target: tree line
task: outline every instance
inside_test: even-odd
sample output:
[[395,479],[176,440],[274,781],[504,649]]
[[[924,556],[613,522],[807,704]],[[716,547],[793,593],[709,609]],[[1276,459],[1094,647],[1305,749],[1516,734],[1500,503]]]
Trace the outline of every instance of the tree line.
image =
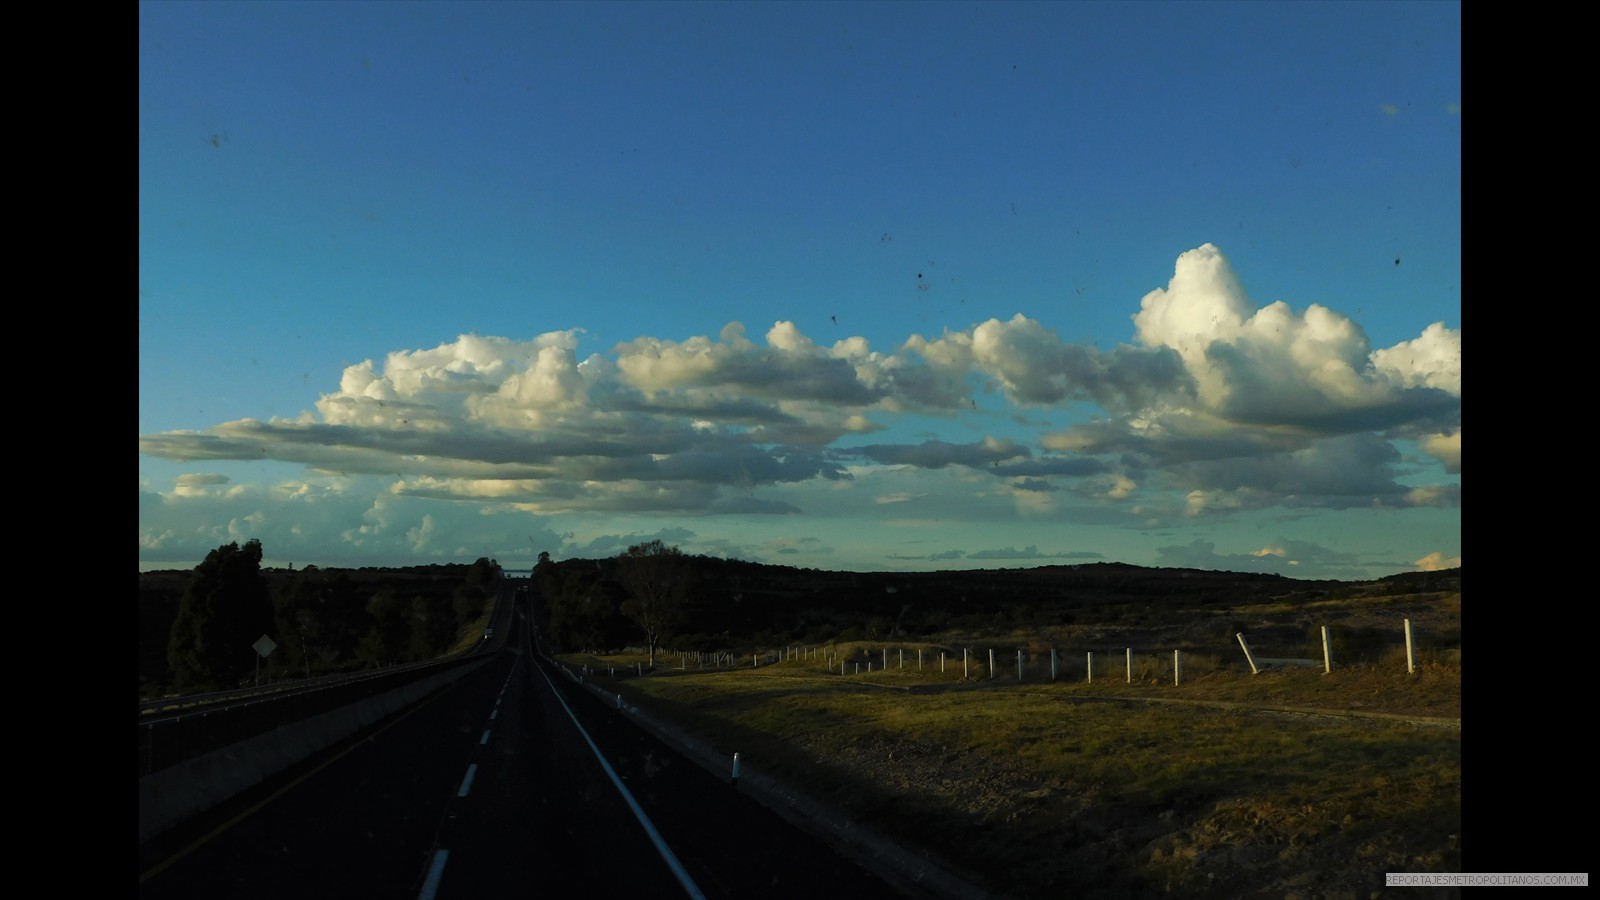
[[855,640],[908,634],[947,621],[929,605],[926,616],[908,616],[911,604],[885,584],[919,576],[825,572],[683,553],[679,548],[654,540],[631,546],[613,558],[554,560],[542,552],[533,571],[534,593],[533,618],[547,646],[558,652],[605,652],[626,647],[644,647],[653,667],[659,650],[710,651],[778,646],[791,641]]
[[[658,650],[715,651],[808,642],[897,639],[960,630],[1004,635],[1019,627],[1062,627],[1082,620],[1110,628],[1147,629],[1178,615],[1180,621],[1254,601],[1321,598],[1374,591],[1381,594],[1459,590],[1459,569],[1354,583],[1291,580],[1276,575],[1148,568],[1111,563],[996,570],[856,573],[804,569],[688,554],[655,539],[608,558],[554,560],[542,552],[533,571],[531,615],[548,649],[558,652],[604,652],[643,645],[654,660]],[[141,694],[235,687],[250,680],[258,658],[251,645],[264,633],[276,643],[270,670],[307,677],[434,658],[448,650],[467,628],[477,626],[503,574],[498,564],[484,557],[471,564],[376,570],[261,570],[262,546],[254,541],[217,547],[182,583],[151,586],[141,577],[140,646]]]
[[534,618],[546,642],[558,650],[604,650],[642,643],[647,648],[651,667],[665,640],[681,635],[683,627],[704,612],[704,604],[694,603],[696,576],[702,557],[691,557],[674,546],[656,540],[631,546],[617,557],[601,560],[579,560],[557,565],[542,551],[532,574],[539,599],[534,608]]
[[[251,682],[258,670],[306,677],[432,659],[448,652],[467,628],[475,628],[487,610],[503,573],[495,561],[483,557],[471,564],[379,571],[307,568],[299,571],[263,570],[260,541],[220,545],[189,575],[180,592],[173,584],[147,586],[141,577],[140,606],[140,696],[174,691],[193,692],[233,688]],[[263,661],[253,645],[264,635],[276,645]]]

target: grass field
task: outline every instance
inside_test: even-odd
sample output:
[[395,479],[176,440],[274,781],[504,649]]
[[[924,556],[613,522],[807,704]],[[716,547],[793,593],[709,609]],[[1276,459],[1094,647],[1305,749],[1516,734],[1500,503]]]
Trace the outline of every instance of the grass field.
[[[1187,656],[1177,685],[1169,656],[1136,656],[1131,684],[1124,655],[1108,656],[1089,682],[1079,657],[1072,675],[1051,680],[1035,659],[1022,681],[1006,662],[965,677],[948,644],[898,645],[885,658],[881,645],[844,645],[788,651],[781,662],[716,669],[678,668],[681,656],[663,656],[655,673],[637,677],[641,654],[561,657],[642,707],[683,727],[711,746],[901,841],[1000,896],[1363,897],[1381,892],[1385,872],[1460,872],[1461,764],[1459,652],[1448,662],[1431,659],[1409,674],[1403,655],[1363,666],[1250,671],[1239,658]],[[921,646],[922,667],[900,661]],[[936,659],[941,646],[947,654],[943,673]]]

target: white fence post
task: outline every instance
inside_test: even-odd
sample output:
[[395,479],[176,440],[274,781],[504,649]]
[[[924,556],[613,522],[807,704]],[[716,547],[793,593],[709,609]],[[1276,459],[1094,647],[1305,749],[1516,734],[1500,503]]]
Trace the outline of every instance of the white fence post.
[[1093,651],[1086,652],[1086,660],[1087,682],[1092,683],[1093,659]]
[[1324,660],[1324,668],[1325,674],[1331,671],[1331,649],[1328,630],[1327,626],[1321,626],[1321,630]]
[[1018,680],[1020,683],[1023,679],[1023,652],[1020,648],[1017,652],[1017,664]]
[[964,679],[969,678],[969,648],[963,648],[963,675]]
[[988,652],[989,662],[989,676],[992,680],[995,676],[994,648],[990,648]]
[[1127,683],[1131,684],[1132,680],[1131,648],[1125,648],[1127,672]]
[[1181,678],[1181,651],[1174,649],[1174,686],[1180,684]]

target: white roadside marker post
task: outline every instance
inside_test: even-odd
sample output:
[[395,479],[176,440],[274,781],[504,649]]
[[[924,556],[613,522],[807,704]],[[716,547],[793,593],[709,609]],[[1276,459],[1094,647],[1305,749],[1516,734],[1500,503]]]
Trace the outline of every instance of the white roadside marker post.
[[1259,671],[1243,633],[1239,632],[1236,637],[1241,646],[1254,675],[1258,675]]
[[1407,660],[1407,670],[1408,674],[1414,674],[1415,670],[1414,661],[1414,650],[1411,620],[1407,617],[1404,621],[1404,629]]

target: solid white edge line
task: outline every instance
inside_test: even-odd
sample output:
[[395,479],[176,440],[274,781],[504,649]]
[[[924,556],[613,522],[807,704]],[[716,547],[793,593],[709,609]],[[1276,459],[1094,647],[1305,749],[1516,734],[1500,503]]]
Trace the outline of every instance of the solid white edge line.
[[418,900],[433,900],[442,877],[442,873],[449,851],[445,849],[439,849],[435,854],[428,874],[418,895]]
[[458,791],[458,797],[465,797],[468,793],[476,772],[477,764],[473,763],[468,768],[466,774]]
[[544,670],[540,670],[558,701],[567,713],[606,773],[627,803],[653,843],[681,885],[692,900],[706,900],[705,896],[651,822],[634,797],[621,780],[555,687]]

